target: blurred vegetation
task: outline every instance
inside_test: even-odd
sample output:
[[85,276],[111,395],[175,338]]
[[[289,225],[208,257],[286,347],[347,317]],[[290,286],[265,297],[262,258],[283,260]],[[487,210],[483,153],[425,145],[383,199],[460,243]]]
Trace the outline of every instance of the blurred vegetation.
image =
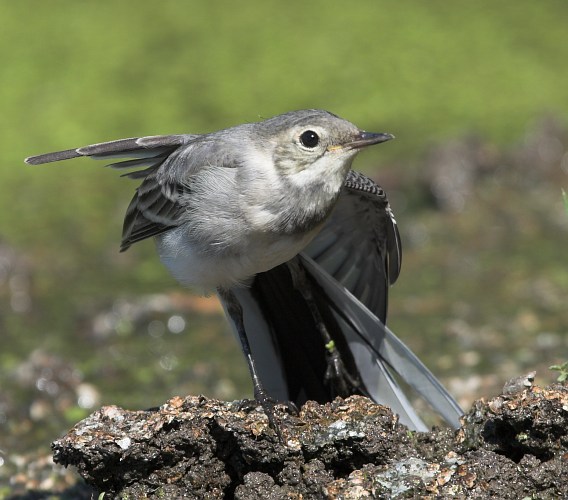
[[[37,381],[55,379],[55,372],[96,386],[100,402],[140,408],[158,404],[174,393],[201,392],[222,397],[240,397],[248,393],[248,376],[234,343],[228,342],[221,313],[179,300],[172,309],[151,309],[133,320],[132,311],[140,297],[180,290],[156,259],[152,242],[145,242],[123,254],[117,253],[123,214],[136,185],[88,160],[37,167],[23,165],[25,156],[123,137],[185,132],[205,132],[294,109],[313,107],[328,109],[369,130],[394,132],[397,140],[361,155],[355,166],[370,173],[387,188],[402,230],[406,250],[401,279],[393,289],[390,326],[437,372],[463,381],[450,389],[467,392],[467,381],[483,373],[510,376],[548,356],[548,365],[566,359],[566,226],[560,187],[568,188],[565,136],[552,134],[562,149],[549,164],[541,160],[550,149],[535,141],[542,116],[554,116],[561,132],[568,118],[568,45],[566,41],[566,1],[468,2],[363,0],[355,3],[254,1],[248,2],[89,2],[0,1],[0,100],[3,156],[0,165],[0,447],[6,454],[47,443],[88,410],[79,408],[70,391],[69,405],[57,406],[55,388],[47,415],[33,406],[46,391]],[[432,179],[439,175],[436,148],[462,137],[473,137],[489,174],[475,173],[464,204],[447,208],[433,193]],[[181,335],[164,326],[178,312],[186,317],[187,327]],[[514,154],[521,148],[528,155],[523,163]],[[464,398],[482,392],[479,382]],[[462,168],[459,149],[452,168]],[[531,171],[532,162],[546,166]]]

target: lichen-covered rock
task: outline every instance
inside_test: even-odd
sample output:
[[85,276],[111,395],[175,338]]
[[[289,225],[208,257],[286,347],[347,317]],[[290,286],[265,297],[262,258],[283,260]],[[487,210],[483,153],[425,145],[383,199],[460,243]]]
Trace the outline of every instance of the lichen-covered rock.
[[535,495],[541,498],[568,497],[568,389],[560,385],[545,389],[530,387],[488,401],[478,401],[463,419],[464,425],[458,432],[438,428],[429,433],[414,433],[399,425],[395,416],[386,408],[358,396],[325,404],[307,403],[296,417],[284,406],[276,406],[281,438],[270,427],[266,415],[253,405],[215,401],[201,397],[174,398],[159,408],[146,411],[128,411],[115,407],[104,407],[76,425],[67,435],[53,444],[55,462],[75,466],[86,481],[110,498],[236,498],[240,499],[339,498],[390,498],[435,497],[518,498]]

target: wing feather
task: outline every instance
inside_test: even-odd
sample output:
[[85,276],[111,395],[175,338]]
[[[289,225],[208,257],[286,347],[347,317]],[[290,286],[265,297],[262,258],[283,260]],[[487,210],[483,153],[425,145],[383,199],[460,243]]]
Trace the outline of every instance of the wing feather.
[[190,188],[181,182],[177,182],[163,172],[169,168],[192,170],[200,166],[183,163],[179,156],[180,151],[187,151],[202,135],[165,135],[123,139],[94,144],[73,149],[33,156],[26,159],[27,163],[35,165],[86,156],[96,159],[119,159],[126,158],[126,160],[111,163],[107,166],[118,169],[140,169],[125,173],[123,176],[133,179],[143,179],[128,207],[124,220],[121,251],[126,250],[134,243],[159,234],[179,224],[179,217],[183,210],[180,200],[182,196]]
[[350,171],[335,209],[323,228],[304,252],[351,292],[382,321],[386,321],[389,285],[395,282],[399,274],[402,255],[398,230],[384,191],[370,179],[362,174]]

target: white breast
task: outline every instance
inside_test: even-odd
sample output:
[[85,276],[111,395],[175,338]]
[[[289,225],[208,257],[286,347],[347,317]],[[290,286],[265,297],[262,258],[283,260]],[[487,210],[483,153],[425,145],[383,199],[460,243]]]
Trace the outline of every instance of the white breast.
[[[185,203],[187,207],[184,223],[156,237],[160,258],[175,278],[183,284],[202,292],[210,292],[216,288],[245,283],[257,273],[266,271],[289,260],[302,251],[319,231],[324,222],[322,218],[332,207],[348,168],[348,164],[337,163],[316,165],[310,173],[299,173],[296,180],[285,183],[273,168],[268,168],[272,161],[262,150],[249,155],[245,164],[233,168],[209,166],[200,170],[195,178],[190,179],[190,189]],[[299,219],[308,220],[318,214],[318,225],[306,224],[303,232],[295,231],[290,223],[294,210],[302,214]],[[318,183],[319,190],[309,189],[310,183]]]
[[241,239],[238,244],[221,251],[210,251],[188,238],[184,226],[170,230],[157,237],[158,252],[163,263],[179,282],[201,293],[209,293],[220,287],[227,287],[239,284],[244,284],[257,273],[266,271],[289,260],[302,251],[316,234],[317,230],[299,235],[286,236],[278,235],[258,235],[245,240]]

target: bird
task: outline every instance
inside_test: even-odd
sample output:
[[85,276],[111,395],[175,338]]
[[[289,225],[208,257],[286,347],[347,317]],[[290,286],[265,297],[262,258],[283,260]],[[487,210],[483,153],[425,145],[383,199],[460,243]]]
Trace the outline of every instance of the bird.
[[457,402],[408,347],[386,326],[389,287],[397,280],[401,269],[402,254],[399,230],[384,189],[368,177],[350,168],[360,150],[394,139],[393,134],[367,132],[331,112],[306,108],[208,133],[149,136],[115,140],[26,158],[26,163],[36,165],[83,157],[110,161],[109,167],[128,171],[122,176],[141,181],[125,213],[120,250],[124,251],[137,242],[154,237],[159,258],[178,282],[200,294],[217,293],[240,345],[251,375],[255,401],[262,406],[272,427],[279,432],[274,413],[274,404],[284,401],[298,407],[310,399],[322,403],[359,393],[391,408],[410,429],[424,432],[428,428],[411,403],[400,380],[415,390],[452,427],[457,429],[462,411]]

